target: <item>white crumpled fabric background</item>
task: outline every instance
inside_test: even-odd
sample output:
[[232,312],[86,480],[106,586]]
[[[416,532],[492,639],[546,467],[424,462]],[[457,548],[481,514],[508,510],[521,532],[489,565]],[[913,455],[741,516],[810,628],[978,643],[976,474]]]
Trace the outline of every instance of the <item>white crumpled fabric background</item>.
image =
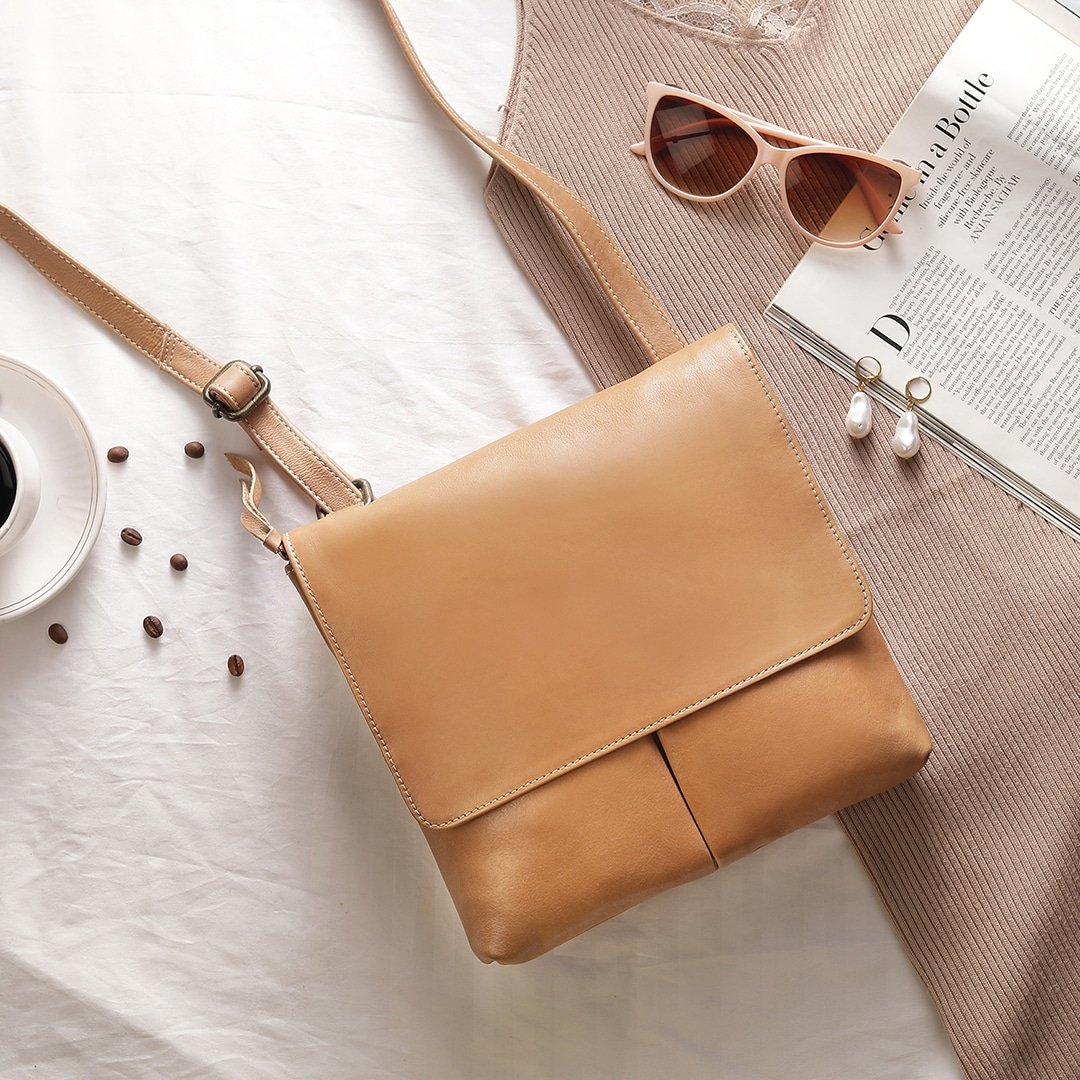
[[[471,956],[433,863],[330,656],[275,560],[239,528],[239,489],[220,452],[249,450],[246,437],[93,323],[6,248],[0,251],[0,348],[58,378],[84,406],[101,446],[127,444],[131,460],[112,467],[104,532],[80,578],[52,604],[0,631],[0,1077],[59,1080],[284,1078],[431,1080],[697,1080],[938,1080],[959,1075],[939,1024],[854,856],[832,821],[807,829],[714,876],[668,894],[519,969],[484,967]],[[213,354],[264,363],[279,403],[341,461],[385,491],[590,392],[590,383],[503,245],[480,202],[486,163],[420,95],[370,0],[7,1],[0,8],[0,199]],[[402,1],[401,10],[434,74],[466,116],[493,132],[511,69],[515,13],[509,0]],[[312,509],[266,468],[268,514],[284,527],[310,518]],[[166,635],[153,642],[140,629],[144,614],[160,615]],[[224,661],[235,651],[248,661],[243,679],[229,678]],[[59,648],[45,634],[53,620],[67,625],[71,641]],[[117,540],[126,524],[145,534],[137,550]],[[183,456],[189,438],[207,444],[204,460]],[[172,551],[189,555],[186,575],[169,570]]]

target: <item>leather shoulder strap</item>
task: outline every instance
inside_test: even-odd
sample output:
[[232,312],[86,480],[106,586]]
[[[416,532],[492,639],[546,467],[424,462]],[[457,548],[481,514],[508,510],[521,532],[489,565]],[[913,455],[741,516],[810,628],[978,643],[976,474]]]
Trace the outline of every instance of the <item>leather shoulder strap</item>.
[[504,147],[469,124],[451,107],[423,67],[396,13],[388,0],[379,1],[402,52],[420,83],[445,115],[462,133],[525,186],[553,212],[587,261],[590,268],[611,302],[653,363],[675,352],[686,344],[657,297],[632,266],[611,233],[573,192],[537,165]]
[[269,380],[258,367],[237,361],[224,364],[209,356],[63,251],[11,210],[0,205],[0,237],[56,287],[147,358],[190,389],[202,395],[218,416],[238,421],[248,434],[324,512],[367,501],[365,490],[289,421],[268,395]]
[[[240,423],[255,443],[273,458],[299,487],[310,495],[320,510],[328,512],[369,501],[370,488],[365,481],[355,480],[288,420],[269,396],[270,380],[260,367],[240,361],[221,362],[209,356],[62,250],[11,210],[0,205],[0,237],[56,287],[171,376],[201,395],[217,416]],[[426,73],[388,0],[379,0],[397,41],[421,84],[454,125],[548,206],[570,235],[615,308],[653,363],[684,346],[684,341],[656,296],[631,266],[612,235],[581,200],[541,168],[498,144],[467,123],[453,110]]]

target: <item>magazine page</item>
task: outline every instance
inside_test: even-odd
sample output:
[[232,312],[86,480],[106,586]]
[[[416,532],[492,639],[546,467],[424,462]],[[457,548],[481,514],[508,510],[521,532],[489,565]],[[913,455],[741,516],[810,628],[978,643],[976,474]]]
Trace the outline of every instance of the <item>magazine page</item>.
[[984,0],[883,146],[882,153],[915,166],[924,178],[900,211],[903,235],[887,234],[855,252],[813,246],[780,291],[765,315],[818,357],[851,377],[857,358],[869,354],[882,362],[883,378],[869,389],[894,409],[902,408],[904,383],[918,374],[929,378],[934,394],[923,410],[923,429],[1080,539],[1080,44],[1080,20],[1070,6],[1037,0]]

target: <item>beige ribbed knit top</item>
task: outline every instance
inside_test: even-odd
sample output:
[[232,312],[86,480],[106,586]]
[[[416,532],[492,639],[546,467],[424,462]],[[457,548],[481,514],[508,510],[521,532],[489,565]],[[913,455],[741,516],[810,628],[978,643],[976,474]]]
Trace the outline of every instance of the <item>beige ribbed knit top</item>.
[[[754,6],[745,0],[521,0],[521,35],[502,141],[543,165],[592,203],[668,307],[688,340],[735,319],[754,341],[811,461],[874,585],[879,623],[930,725],[937,747],[928,767],[910,783],[844,813],[841,820],[875,880],[971,1076],[999,1080],[1080,1077],[1080,597],[1080,547],[933,443],[909,463],[891,454],[885,418],[864,443],[848,439],[842,422],[852,388],[765,324],[761,312],[805,249],[781,218],[773,174],[764,171],[734,199],[715,205],[691,204],[663,192],[627,146],[642,138],[644,86],[651,79],[678,85],[807,134],[868,149],[877,147],[970,15],[973,0],[932,0],[924,5],[856,0],[795,0]],[[513,249],[599,383],[608,384],[644,367],[644,359],[553,222],[507,176],[496,175],[488,188],[489,207]]]

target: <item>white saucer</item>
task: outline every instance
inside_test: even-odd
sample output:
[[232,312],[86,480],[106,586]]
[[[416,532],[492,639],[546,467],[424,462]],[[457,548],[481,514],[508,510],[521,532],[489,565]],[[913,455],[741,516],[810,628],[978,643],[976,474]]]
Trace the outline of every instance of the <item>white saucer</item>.
[[88,555],[100,531],[105,509],[106,480],[103,460],[95,446],[81,411],[62,389],[40,373],[8,357],[0,356],[0,414],[13,423],[31,444],[41,472],[41,499],[36,517],[11,550],[0,556],[0,622],[17,618],[43,605],[72,581]]

